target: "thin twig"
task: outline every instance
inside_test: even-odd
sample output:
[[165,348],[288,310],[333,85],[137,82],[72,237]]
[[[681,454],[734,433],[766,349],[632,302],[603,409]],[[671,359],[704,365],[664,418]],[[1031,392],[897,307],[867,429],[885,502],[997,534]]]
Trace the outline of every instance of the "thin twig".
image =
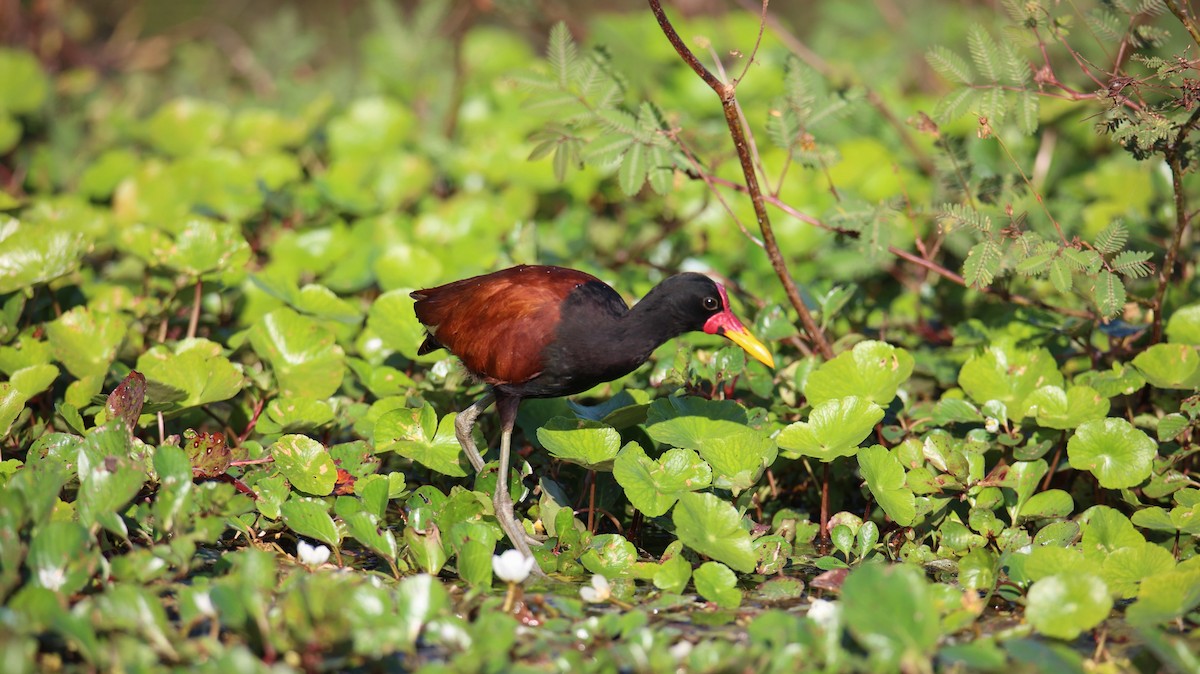
[[828,360],[834,356],[832,349],[804,303],[790,274],[773,232],[763,193],[759,185],[749,146],[742,127],[733,85],[722,82],[700,62],[679,36],[664,11],[659,0],[648,0],[651,9],[664,34],[683,60],[720,98],[729,131],[740,161],[748,190],[763,238],[763,242],[769,259],[804,327],[807,334],[820,354]]
[[192,340],[196,335],[201,310],[202,292],[202,281],[197,279],[195,286],[192,310],[190,315],[187,333],[187,338]]
[[1181,155],[1185,149],[1184,144],[1188,134],[1200,118],[1200,107],[1197,107],[1179,130],[1174,141],[1166,152],[1166,158],[1171,171],[1175,213],[1175,229],[1171,245],[1168,249],[1159,277],[1159,283],[1151,306],[1153,313],[1153,324],[1151,343],[1156,344],[1161,340],[1163,327],[1162,322],[1162,308],[1177,258],[1189,220],[1187,213],[1183,182],[1184,169]]

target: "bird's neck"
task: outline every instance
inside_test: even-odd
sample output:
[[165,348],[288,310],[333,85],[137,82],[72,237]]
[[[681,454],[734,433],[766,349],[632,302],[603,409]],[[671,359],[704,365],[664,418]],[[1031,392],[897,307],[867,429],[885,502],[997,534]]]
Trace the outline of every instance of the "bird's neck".
[[657,348],[668,341],[682,334],[685,330],[675,316],[673,310],[664,293],[657,292],[656,287],[622,316],[616,319],[617,329],[613,331],[629,354],[637,354],[641,363]]

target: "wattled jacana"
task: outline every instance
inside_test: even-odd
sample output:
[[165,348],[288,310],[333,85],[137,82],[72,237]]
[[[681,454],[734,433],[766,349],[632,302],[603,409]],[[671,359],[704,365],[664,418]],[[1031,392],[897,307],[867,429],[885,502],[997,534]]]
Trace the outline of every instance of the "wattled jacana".
[[456,436],[476,471],[481,471],[485,465],[472,437],[472,429],[482,411],[495,401],[502,424],[498,479],[494,499],[497,520],[513,544],[526,556],[531,556],[526,533],[516,522],[508,489],[510,441],[521,399],[555,397],[579,393],[632,372],[660,345],[685,332],[698,331],[725,336],[767,366],[774,367],[772,355],[731,312],[726,289],[702,274],[684,273],[665,279],[631,309],[614,289],[587,273],[560,267],[523,265],[411,293],[417,318],[427,328],[427,336],[417,353],[424,354],[444,347],[460,359],[470,373],[492,387],[488,393],[456,417]]

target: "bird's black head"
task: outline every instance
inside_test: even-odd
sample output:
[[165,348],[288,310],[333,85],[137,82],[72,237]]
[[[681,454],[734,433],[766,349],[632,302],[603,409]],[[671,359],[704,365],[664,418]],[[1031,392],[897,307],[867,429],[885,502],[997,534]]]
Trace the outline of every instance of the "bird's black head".
[[663,312],[661,319],[672,324],[679,332],[701,331],[726,337],[743,348],[753,357],[770,366],[774,366],[772,356],[763,344],[753,337],[731,310],[728,296],[725,288],[706,276],[696,273],[683,273],[668,278],[653,289],[642,301],[652,307],[654,312]]

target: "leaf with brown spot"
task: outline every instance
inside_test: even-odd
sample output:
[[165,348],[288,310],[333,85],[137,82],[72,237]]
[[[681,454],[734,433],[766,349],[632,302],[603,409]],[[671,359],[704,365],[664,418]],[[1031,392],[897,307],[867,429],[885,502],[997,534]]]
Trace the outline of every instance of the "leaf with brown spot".
[[133,432],[144,405],[147,386],[145,376],[133,369],[124,379],[109,395],[106,402],[107,411],[111,419],[119,419],[124,422],[129,431]]

